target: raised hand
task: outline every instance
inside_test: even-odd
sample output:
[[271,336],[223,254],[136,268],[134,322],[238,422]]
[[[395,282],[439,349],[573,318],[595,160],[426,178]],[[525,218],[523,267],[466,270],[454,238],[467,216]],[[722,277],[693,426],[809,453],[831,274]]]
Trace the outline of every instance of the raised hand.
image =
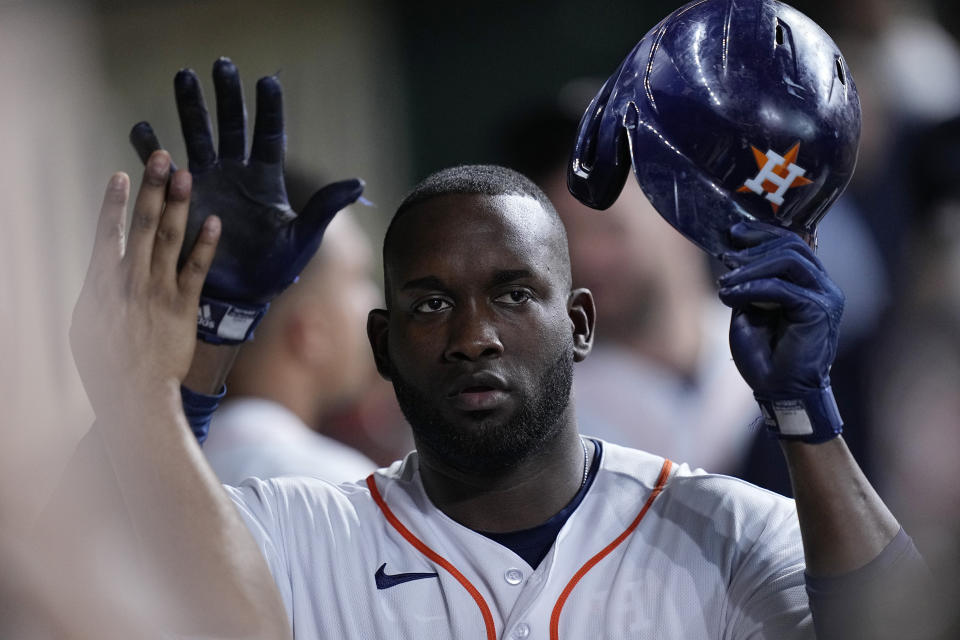
[[760,222],[741,222],[731,227],[731,240],[737,251],[724,254],[723,261],[733,269],[720,278],[720,299],[733,309],[730,332],[731,351],[738,368],[760,404],[766,424],[783,438],[821,443],[841,433],[842,424],[830,386],[829,371],[837,352],[838,332],[844,301],[843,293],[831,280],[810,247],[791,231]]
[[[358,178],[334,183],[317,192],[299,214],[290,209],[284,183],[283,165],[285,142],[281,87],[276,77],[262,77],[257,84],[257,110],[250,156],[246,155],[246,114],[238,70],[228,58],[217,59],[213,71],[217,102],[219,152],[214,146],[210,120],[196,73],[186,68],[175,76],[175,94],[194,185],[187,225],[185,247],[189,247],[209,214],[222,218],[222,238],[202,293],[196,331],[203,340],[215,343],[236,343],[249,339],[273,298],[294,281],[318,248],[325,228],[337,211],[357,200],[364,186]],[[161,146],[149,123],[141,122],[134,126],[129,137],[143,161]]]
[[222,223],[214,215],[201,221],[196,241],[181,253],[191,196],[191,174],[184,170],[170,175],[170,156],[162,150],[150,155],[134,208],[128,236],[123,233],[130,180],[120,172],[111,179],[101,209],[92,259],[74,312],[70,335],[75,360],[98,420],[88,444],[94,448],[98,470],[92,475],[78,467],[76,495],[83,501],[96,492],[109,491],[92,503],[106,507],[106,519],[128,521],[131,527],[108,525],[113,540],[119,541],[117,558],[131,563],[127,583],[141,585],[150,596],[149,627],[163,637],[237,637],[238,629],[251,638],[290,638],[281,597],[256,544],[189,433],[181,405],[180,384],[191,365],[196,345],[196,310],[203,284],[217,247]]
[[123,234],[130,181],[124,173],[114,175],[107,188],[99,218],[93,254],[74,314],[69,337],[74,357],[90,400],[99,414],[128,399],[155,393],[160,384],[183,379],[190,365],[196,340],[195,319],[200,292],[215,251],[220,232],[220,220],[213,216],[200,221],[196,239],[181,253],[191,193],[191,175],[181,170],[170,176],[170,158],[164,150],[150,155],[135,204],[128,238]]

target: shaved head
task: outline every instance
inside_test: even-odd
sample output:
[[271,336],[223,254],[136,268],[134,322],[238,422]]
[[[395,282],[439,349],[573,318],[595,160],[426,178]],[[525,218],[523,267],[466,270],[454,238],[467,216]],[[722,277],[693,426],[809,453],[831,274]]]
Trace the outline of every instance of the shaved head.
[[[517,196],[534,200],[545,217],[540,224],[545,220],[550,231],[547,242],[556,261],[555,269],[563,279],[566,288],[570,289],[570,260],[565,227],[548,197],[538,186],[521,173],[505,167],[494,165],[463,165],[442,170],[429,176],[418,184],[405,198],[396,211],[387,230],[383,246],[383,257],[385,292],[388,309],[391,303],[389,266],[401,247],[396,245],[396,229],[400,220],[423,205],[435,199],[453,195],[474,195],[495,197],[506,196]],[[457,215],[457,208],[449,208],[449,215]],[[529,216],[529,208],[524,208],[525,215]],[[532,226],[538,226],[529,220]]]

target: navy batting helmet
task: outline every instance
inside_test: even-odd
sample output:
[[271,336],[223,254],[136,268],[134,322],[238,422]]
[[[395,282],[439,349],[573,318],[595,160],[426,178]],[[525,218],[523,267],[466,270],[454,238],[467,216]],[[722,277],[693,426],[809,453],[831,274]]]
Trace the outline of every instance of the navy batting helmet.
[[673,12],[646,34],[594,97],[581,121],[568,174],[568,189],[580,200],[592,208],[607,209],[619,195],[632,163],[638,182],[652,204],[669,223],[708,252],[717,255],[728,249],[727,229],[741,219],[758,219],[788,227],[813,244],[817,223],[849,182],[855,166],[860,132],[860,103],[853,80],[838,47],[816,23],[795,9],[776,0],[697,0]]

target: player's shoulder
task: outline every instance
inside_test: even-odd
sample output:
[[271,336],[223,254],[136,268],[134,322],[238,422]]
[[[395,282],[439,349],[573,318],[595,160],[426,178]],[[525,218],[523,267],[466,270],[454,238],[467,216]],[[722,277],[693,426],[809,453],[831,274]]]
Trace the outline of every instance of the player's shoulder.
[[665,469],[666,458],[641,450],[619,445],[599,439],[593,438],[599,443],[602,457],[600,470],[601,476],[626,485],[632,484],[644,489],[651,490],[655,487],[660,474]]
[[[355,481],[337,483],[314,477],[302,476],[287,476],[262,479],[251,477],[234,486],[224,486],[234,502],[240,507],[271,514],[282,519],[311,519],[323,514],[326,518],[338,513],[345,517],[361,515],[376,508],[366,478],[360,478]],[[404,462],[398,461],[388,467],[375,471],[374,475],[384,474],[390,478],[402,468]]]
[[[670,461],[668,477],[659,500],[664,508],[692,509],[704,516],[715,517],[723,515],[737,519],[755,517],[783,519],[796,518],[795,504],[793,500],[734,477],[708,472],[681,462]],[[620,483],[634,482],[647,489],[652,489],[665,463],[665,458],[643,451],[603,442],[604,458],[603,469],[617,476]]]

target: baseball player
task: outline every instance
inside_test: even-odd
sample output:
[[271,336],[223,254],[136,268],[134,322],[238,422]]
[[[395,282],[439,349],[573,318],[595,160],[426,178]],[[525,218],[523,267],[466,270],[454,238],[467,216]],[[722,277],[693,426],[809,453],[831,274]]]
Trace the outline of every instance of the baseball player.
[[[246,157],[239,80],[233,63],[222,59],[214,65],[221,147],[216,152],[196,75],[182,70],[175,81],[191,172],[175,171],[146,124],[134,129],[134,144],[148,162],[125,246],[120,233],[129,183],[122,173],[112,179],[102,210],[91,267],[75,313],[72,343],[130,519],[167,585],[178,590],[176,629],[207,635],[318,638],[812,638],[822,638],[885,637],[900,587],[924,570],[916,549],[864,477],[844,444],[828,381],[843,299],[804,240],[789,228],[740,217],[710,231],[732,270],[721,279],[720,298],[734,310],[731,338],[734,358],[779,436],[793,479],[796,503],[729,477],[712,475],[657,456],[579,435],[570,394],[574,363],[589,356],[597,315],[590,292],[571,283],[565,231],[547,197],[521,174],[494,165],[457,167],[429,176],[399,206],[383,243],[386,308],[370,311],[367,328],[377,368],[391,383],[414,433],[416,452],[354,484],[333,485],[309,478],[251,479],[224,491],[206,465],[189,427],[202,434],[204,419],[188,424],[180,405],[179,384],[203,393],[219,389],[229,362],[276,294],[290,283],[315,248],[331,215],[360,195],[359,181],[340,182],[319,192],[299,215],[289,210],[282,185],[283,136],[279,86],[274,77],[260,80],[253,147]],[[768,0],[742,4],[777,9],[784,24],[802,25],[796,14]],[[198,301],[217,311],[197,324]],[[174,534],[157,527],[158,519],[177,522]],[[728,4],[706,0],[700,10]]]

